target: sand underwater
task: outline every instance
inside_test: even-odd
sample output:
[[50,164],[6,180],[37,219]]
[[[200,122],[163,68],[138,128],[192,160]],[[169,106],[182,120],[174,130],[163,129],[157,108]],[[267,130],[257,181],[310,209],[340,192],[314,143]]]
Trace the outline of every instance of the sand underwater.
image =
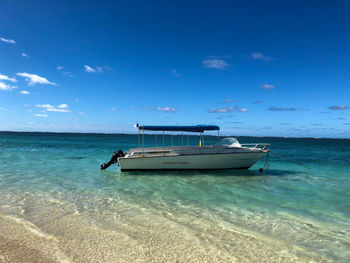
[[[0,137],[0,262],[350,262],[350,139],[302,139],[237,137],[241,143],[270,142],[272,150],[270,157],[270,169],[260,174],[257,170],[265,164],[263,159],[249,170],[173,172],[145,172],[121,173],[116,165],[104,171],[99,171],[99,165],[107,161],[116,149],[126,150],[137,145],[137,135],[23,133],[1,132]],[[154,141],[152,136],[146,136],[146,145],[152,145]],[[191,143],[197,143],[196,137],[191,137]],[[214,139],[207,137],[207,143]]]

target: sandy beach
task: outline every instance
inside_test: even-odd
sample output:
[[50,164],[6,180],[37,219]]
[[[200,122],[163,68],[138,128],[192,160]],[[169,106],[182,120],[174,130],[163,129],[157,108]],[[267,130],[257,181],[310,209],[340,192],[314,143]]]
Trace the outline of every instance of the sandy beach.
[[181,210],[170,212],[169,210],[157,211],[157,209],[135,206],[131,208],[121,204],[108,203],[108,200],[98,201],[99,205],[104,201],[106,206],[113,205],[115,212],[104,212],[90,210],[84,211],[79,211],[71,204],[52,198],[39,198],[31,199],[27,198],[25,203],[29,208],[6,208],[2,207],[2,211],[9,210],[20,214],[12,215],[0,214],[0,262],[97,262],[329,262],[329,259],[316,254],[311,251],[276,240],[257,235],[244,233],[233,227],[227,222],[225,227],[224,222],[217,218],[209,218],[199,217],[196,211],[185,213]]

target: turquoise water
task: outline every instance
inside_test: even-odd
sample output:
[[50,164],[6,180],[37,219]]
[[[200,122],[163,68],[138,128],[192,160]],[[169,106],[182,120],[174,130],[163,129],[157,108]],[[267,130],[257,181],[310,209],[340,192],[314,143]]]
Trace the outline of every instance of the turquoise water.
[[[99,171],[99,165],[108,161],[115,149],[126,150],[137,145],[137,135],[73,134],[35,133],[10,133],[2,132],[0,138],[0,248],[2,240],[16,240],[26,248],[35,247],[43,256],[62,262],[269,262],[350,262],[350,140],[335,139],[237,138],[241,143],[260,142],[271,142],[270,168],[261,174],[257,169],[265,165],[263,159],[249,170],[173,172],[144,172],[120,173],[116,164],[104,171]],[[146,136],[146,146],[153,146],[155,142],[154,136]],[[205,144],[215,142],[215,137],[205,137]],[[197,144],[199,138],[189,137],[190,144]],[[175,136],[174,143],[181,144],[181,136]],[[168,136],[165,143],[171,143]]]

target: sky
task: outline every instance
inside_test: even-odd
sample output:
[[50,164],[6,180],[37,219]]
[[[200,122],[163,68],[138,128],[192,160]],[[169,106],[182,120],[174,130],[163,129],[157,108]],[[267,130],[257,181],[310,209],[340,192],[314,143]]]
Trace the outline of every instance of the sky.
[[228,135],[350,138],[350,1],[88,1],[13,1],[1,0],[0,5],[0,131],[31,131],[133,133],[137,130],[132,126],[137,122],[144,125],[182,125],[215,124],[221,127],[221,133]]

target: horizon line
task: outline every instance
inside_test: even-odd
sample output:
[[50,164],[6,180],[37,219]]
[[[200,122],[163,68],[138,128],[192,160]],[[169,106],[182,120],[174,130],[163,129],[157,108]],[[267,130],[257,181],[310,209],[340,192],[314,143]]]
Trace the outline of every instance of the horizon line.
[[[1,131],[0,129],[0,134],[3,133],[42,133],[63,134],[91,134],[112,135],[138,135],[138,133],[137,132],[133,133],[125,133],[121,132],[117,133],[103,132],[74,132],[66,131],[68,132],[60,131]],[[295,139],[329,139],[350,140],[350,137],[346,138],[347,137],[331,137],[303,136],[299,137],[291,136],[259,136],[239,135],[220,135],[220,137],[244,137],[265,138],[274,138]],[[155,133],[146,133],[143,135],[156,135]],[[217,137],[217,135],[205,134],[205,136],[210,136]],[[197,133],[191,133],[190,136],[196,136]],[[181,136],[181,134],[174,134],[174,136]],[[172,134],[164,134],[169,136]],[[161,136],[159,133],[158,135]]]

